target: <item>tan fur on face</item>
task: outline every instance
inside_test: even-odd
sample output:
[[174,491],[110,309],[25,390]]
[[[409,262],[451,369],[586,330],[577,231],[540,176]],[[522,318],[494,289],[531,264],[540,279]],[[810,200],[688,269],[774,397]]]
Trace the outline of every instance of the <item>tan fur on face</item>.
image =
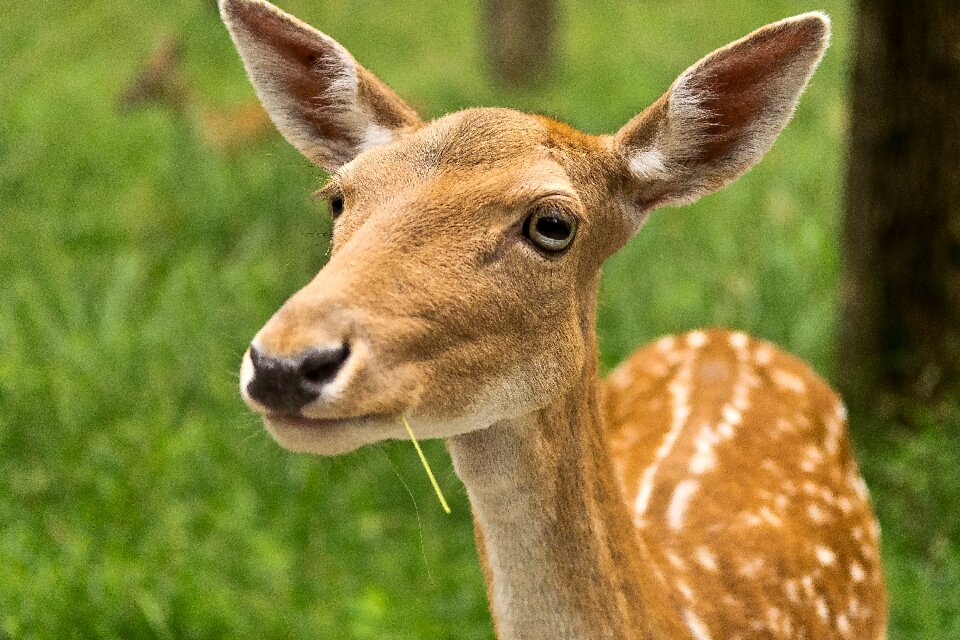
[[[346,202],[346,212],[336,221],[332,259],[315,280],[291,298],[257,337],[258,345],[279,356],[296,354],[307,348],[342,338],[361,346],[364,359],[338,393],[304,412],[309,417],[326,419],[378,414],[393,422],[406,411],[425,435],[451,435],[539,409],[572,385],[582,366],[590,336],[585,333],[588,317],[580,301],[592,299],[597,268],[608,253],[610,236],[628,237],[618,209],[596,186],[598,160],[608,153],[595,138],[557,140],[554,122],[508,110],[475,110],[455,114],[363,155],[362,160],[343,166],[334,179]],[[573,247],[563,256],[547,257],[531,247],[520,232],[524,220],[534,205],[548,200],[579,216],[580,224]]]

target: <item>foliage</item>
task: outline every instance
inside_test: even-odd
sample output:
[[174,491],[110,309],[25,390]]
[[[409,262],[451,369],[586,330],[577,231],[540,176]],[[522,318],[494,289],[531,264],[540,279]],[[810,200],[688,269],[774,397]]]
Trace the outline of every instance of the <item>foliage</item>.
[[[241,405],[235,390],[237,363],[246,343],[274,309],[324,263],[328,222],[306,195],[319,184],[319,174],[275,136],[233,153],[216,152],[201,141],[194,116],[153,108],[120,117],[114,99],[161,34],[180,33],[185,41],[185,73],[200,107],[228,109],[253,95],[210,1],[52,3],[43,1],[8,5],[0,29],[0,293],[0,576],[0,638],[200,638],[223,637],[488,638],[491,634],[466,498],[440,443],[424,444],[455,513],[442,515],[408,442],[383,445],[337,459],[315,459],[282,452]],[[837,235],[846,110],[844,91],[851,13],[846,3],[823,3],[835,18],[835,42],[791,126],[764,162],[738,184],[683,211],[662,211],[605,270],[599,322],[604,365],[608,368],[651,337],[696,326],[722,324],[767,337],[830,373],[838,280]],[[661,93],[681,69],[709,50],[764,23],[805,9],[785,0],[736,6],[715,0],[674,3],[565,2],[564,58],[558,76],[538,94],[498,94],[482,75],[477,3],[409,2],[365,4],[355,0],[289,1],[283,5],[334,35],[428,116],[476,104],[512,106],[551,113],[591,132],[612,131]],[[886,532],[885,556],[893,594],[893,637],[960,637],[960,576],[957,458],[960,418],[948,409],[911,435],[883,424],[884,439],[858,442]]]

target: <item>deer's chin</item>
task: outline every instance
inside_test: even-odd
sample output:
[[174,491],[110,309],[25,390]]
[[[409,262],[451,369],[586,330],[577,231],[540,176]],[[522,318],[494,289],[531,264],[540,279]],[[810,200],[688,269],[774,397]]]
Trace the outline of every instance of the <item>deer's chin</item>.
[[381,415],[373,415],[339,419],[316,419],[307,417],[276,414],[268,414],[263,416],[266,429],[281,446],[291,451],[326,456],[332,456],[347,453],[365,445],[388,439],[404,437],[404,430],[398,418]]

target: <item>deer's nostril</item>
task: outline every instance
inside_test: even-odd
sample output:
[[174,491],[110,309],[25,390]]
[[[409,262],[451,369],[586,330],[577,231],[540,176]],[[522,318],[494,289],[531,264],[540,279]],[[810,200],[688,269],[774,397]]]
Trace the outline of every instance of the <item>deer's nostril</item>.
[[350,350],[348,344],[343,344],[338,347],[322,351],[314,351],[307,355],[300,364],[299,371],[304,380],[314,384],[323,384],[333,379],[339,371],[345,361],[349,358]]
[[349,346],[345,343],[327,349],[311,351],[299,357],[289,358],[276,358],[263,354],[254,347],[250,348],[250,357],[253,368],[253,376],[246,388],[251,397],[271,410],[293,413],[298,412],[303,406],[319,397],[322,387],[335,379],[343,364],[350,356]]

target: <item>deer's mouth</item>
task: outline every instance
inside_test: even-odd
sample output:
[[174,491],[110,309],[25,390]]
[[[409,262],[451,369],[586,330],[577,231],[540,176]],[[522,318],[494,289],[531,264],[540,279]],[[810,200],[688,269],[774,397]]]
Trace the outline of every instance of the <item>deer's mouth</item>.
[[272,412],[264,416],[271,426],[292,429],[301,429],[322,430],[327,428],[353,426],[360,427],[366,425],[381,424],[389,420],[388,416],[380,414],[368,414],[348,417],[328,418],[311,418],[298,413],[280,413]]
[[337,455],[348,452],[370,443],[402,436],[404,432],[398,417],[378,414],[369,414],[350,417],[324,418],[311,418],[299,414],[277,413],[265,413],[263,417],[267,430],[280,445],[292,451],[322,455]]

